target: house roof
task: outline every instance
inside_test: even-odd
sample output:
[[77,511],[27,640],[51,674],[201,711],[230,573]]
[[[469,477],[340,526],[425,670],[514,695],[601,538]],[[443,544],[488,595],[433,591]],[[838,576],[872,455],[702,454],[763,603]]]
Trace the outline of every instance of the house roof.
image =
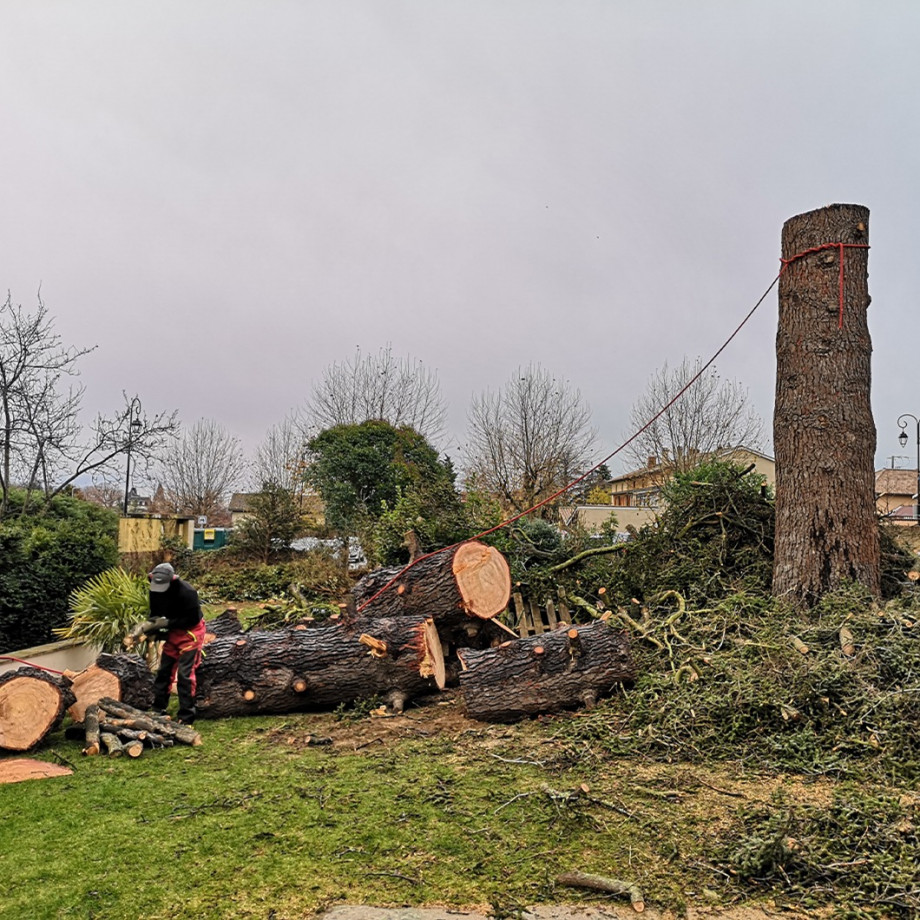
[[233,493],[229,503],[229,510],[231,513],[238,512],[246,512],[251,510],[250,500],[256,493]]
[[[663,471],[670,471],[673,467],[673,463],[669,461],[662,462],[655,458],[656,463],[632,470],[610,479],[608,483],[627,481]],[[756,449],[743,445],[723,448],[708,454],[700,454],[700,463],[709,457],[713,457],[717,459],[730,458],[734,455],[742,452],[774,463],[775,458]]]
[[877,470],[875,477],[875,490],[878,495],[895,495],[912,496],[917,493],[918,483],[918,475],[916,470],[904,469],[888,469]]

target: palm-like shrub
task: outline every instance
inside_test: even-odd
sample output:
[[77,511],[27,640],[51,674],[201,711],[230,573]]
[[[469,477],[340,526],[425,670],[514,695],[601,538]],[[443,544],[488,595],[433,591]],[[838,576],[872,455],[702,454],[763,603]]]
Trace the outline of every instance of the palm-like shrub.
[[[70,599],[70,622],[68,626],[53,631],[62,638],[72,638],[101,646],[104,651],[113,652],[118,650],[124,637],[134,625],[149,618],[148,583],[144,575],[133,575],[120,568],[110,568],[89,579],[83,586],[72,592]],[[138,648],[142,654],[148,651],[145,647],[148,643],[144,642]]]

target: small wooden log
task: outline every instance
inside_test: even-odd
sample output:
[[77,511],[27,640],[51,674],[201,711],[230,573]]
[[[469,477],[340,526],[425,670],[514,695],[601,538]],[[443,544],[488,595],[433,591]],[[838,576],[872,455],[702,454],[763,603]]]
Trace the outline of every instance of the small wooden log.
[[600,621],[566,631],[558,630],[529,638],[513,640],[493,649],[479,650],[459,649],[458,654],[463,670],[460,674],[460,686],[468,716],[485,721],[505,722],[594,703],[596,699],[610,692],[614,686],[633,680],[635,675],[630,653],[628,634]]
[[75,701],[69,677],[55,675],[31,666],[25,666],[0,675],[0,748],[10,751],[26,751],[36,746],[50,733],[60,727],[67,709]]
[[607,877],[588,874],[575,871],[557,876],[556,883],[570,887],[583,888],[601,892],[628,896],[635,911],[643,912],[645,908],[644,898],[641,890],[637,884]]
[[101,741],[107,752],[108,756],[113,757],[121,756],[124,750],[124,746],[115,734],[108,732],[102,732],[100,736]]
[[207,622],[206,626],[205,645],[216,639],[234,635],[238,636],[244,632],[236,608],[230,607],[217,617]]
[[[443,653],[437,631],[431,619],[418,616],[392,618],[347,620],[307,630],[289,628],[267,632],[250,631],[244,644],[230,637],[212,642],[198,671],[197,709],[202,718],[290,712],[307,709],[329,708],[367,698],[395,693],[394,700],[425,694],[444,686],[446,679]],[[375,657],[368,653],[369,648],[381,654]]]
[[104,697],[119,700],[144,710],[152,705],[154,694],[153,687],[154,677],[145,660],[136,654],[125,654],[113,655],[104,653],[99,655],[94,663],[73,677],[73,691],[77,699],[69,709],[69,714],[75,722],[83,722],[86,707]]
[[129,740],[127,743],[123,744],[123,750],[126,755],[132,758],[137,758],[142,755],[144,748],[143,742],[136,740]]
[[99,711],[98,705],[94,703],[86,707],[83,720],[85,739],[85,745],[82,753],[87,756],[97,756],[100,752],[100,734]]

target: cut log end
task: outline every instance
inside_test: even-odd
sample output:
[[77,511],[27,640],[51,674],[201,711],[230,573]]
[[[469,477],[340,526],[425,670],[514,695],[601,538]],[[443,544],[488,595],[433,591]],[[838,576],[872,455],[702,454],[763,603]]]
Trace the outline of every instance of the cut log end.
[[459,547],[453,557],[452,570],[464,608],[468,614],[483,619],[491,619],[503,611],[507,605],[511,590],[510,570],[504,556],[494,548],[478,542],[470,542]]
[[60,714],[61,693],[53,684],[28,676],[20,676],[0,686],[0,747],[12,751],[25,751],[37,744],[53,726]]

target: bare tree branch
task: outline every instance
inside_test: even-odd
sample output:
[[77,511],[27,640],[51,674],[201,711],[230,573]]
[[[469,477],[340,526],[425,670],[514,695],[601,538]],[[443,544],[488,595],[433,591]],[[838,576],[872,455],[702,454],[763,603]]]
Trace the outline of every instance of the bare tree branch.
[[375,355],[364,354],[358,349],[353,357],[330,365],[324,370],[322,378],[314,387],[306,411],[312,421],[320,430],[342,424],[360,424],[369,420],[384,420],[395,427],[409,425],[433,443],[443,436],[446,411],[441,394],[437,374],[425,368],[421,361],[408,357],[398,358],[393,355],[392,345],[388,344]]
[[519,369],[498,393],[487,392],[474,397],[468,416],[468,440],[465,462],[468,483],[498,495],[506,508],[522,511],[539,502],[578,477],[591,463],[595,433],[590,426],[591,414],[579,391],[566,381],[556,379],[538,365]]
[[[747,391],[736,381],[722,379],[712,366],[670,407],[627,448],[626,453],[639,466],[645,466],[650,457],[672,470],[684,471],[696,465],[703,456],[724,448],[742,445],[756,449],[763,446],[763,422],[749,404]],[[685,359],[673,370],[666,364],[653,374],[645,392],[631,409],[630,423],[634,431],[646,424],[699,373],[702,361]]]

